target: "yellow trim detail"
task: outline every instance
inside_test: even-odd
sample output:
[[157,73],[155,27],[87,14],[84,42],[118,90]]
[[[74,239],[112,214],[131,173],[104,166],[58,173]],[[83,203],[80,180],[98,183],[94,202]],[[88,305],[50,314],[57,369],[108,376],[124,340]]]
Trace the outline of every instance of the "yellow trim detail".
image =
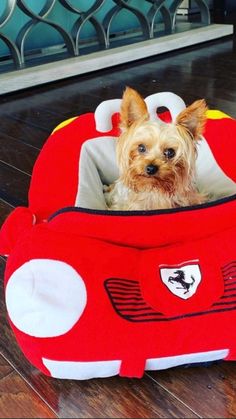
[[230,116],[218,110],[208,110],[206,113],[208,119],[219,119],[228,118],[233,119]]
[[[222,119],[227,118],[231,119],[233,118],[223,112],[218,110],[208,110],[206,113],[208,119]],[[78,117],[73,117],[62,122],[57,126],[55,128],[52,132],[52,134],[68,125],[76,119],[79,117],[77,116]]]
[[68,125],[73,121],[79,117],[73,117],[69,119],[62,122],[57,126],[56,127],[52,132],[52,134]]

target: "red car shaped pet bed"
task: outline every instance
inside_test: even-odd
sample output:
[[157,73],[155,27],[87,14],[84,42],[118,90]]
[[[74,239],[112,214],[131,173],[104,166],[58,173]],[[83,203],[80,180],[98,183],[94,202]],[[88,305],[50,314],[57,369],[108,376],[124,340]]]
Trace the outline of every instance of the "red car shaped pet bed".
[[[204,135],[198,146],[197,175],[198,187],[210,196],[209,201],[201,205],[164,210],[127,212],[107,211],[102,185],[112,183],[118,176],[115,153],[116,138],[119,134],[119,113],[120,99],[102,102],[95,111],[69,120],[57,127],[45,144],[35,165],[29,192],[29,207],[17,207],[3,224],[0,234],[0,253],[8,256],[5,274],[5,294],[10,323],[20,347],[29,361],[45,374],[58,378],[83,379],[116,375],[141,378],[145,370],[156,370],[192,363],[236,359],[236,243],[236,121],[220,111],[209,111]],[[158,93],[145,98],[152,119],[173,120],[185,106],[183,100],[172,93]],[[155,109],[163,105],[170,111],[159,116]]]

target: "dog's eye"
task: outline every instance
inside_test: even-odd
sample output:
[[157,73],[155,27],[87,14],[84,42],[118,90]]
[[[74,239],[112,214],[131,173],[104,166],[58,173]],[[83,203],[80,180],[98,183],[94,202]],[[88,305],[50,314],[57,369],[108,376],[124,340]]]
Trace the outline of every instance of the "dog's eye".
[[138,147],[138,151],[141,153],[145,153],[146,151],[146,146],[143,144],[139,144]]
[[166,150],[165,148],[163,155],[164,153],[164,156],[168,159],[172,159],[175,155],[176,153],[174,149],[172,148],[167,148]]

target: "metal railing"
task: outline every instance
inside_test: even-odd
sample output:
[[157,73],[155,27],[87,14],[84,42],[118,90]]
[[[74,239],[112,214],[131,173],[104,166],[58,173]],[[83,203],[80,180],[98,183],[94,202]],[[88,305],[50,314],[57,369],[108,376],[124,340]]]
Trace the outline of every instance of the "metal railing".
[[[53,55],[52,60],[55,60],[55,51],[71,57],[80,55],[84,47],[90,44],[97,50],[107,49],[113,47],[116,34],[112,31],[113,22],[121,11],[125,10],[135,16],[137,23],[137,27],[126,31],[126,43],[130,43],[135,42],[138,34],[138,40],[146,40],[161,36],[158,27],[161,22],[163,28],[162,33],[166,34],[174,32],[176,27],[176,14],[182,0],[175,0],[171,1],[161,0],[141,0],[142,8],[137,5],[133,5],[132,0],[94,0],[86,10],[81,10],[81,0],[45,0],[40,11],[36,12],[29,6],[28,0],[5,0],[5,5],[0,16],[0,40],[10,53],[1,56],[0,69],[10,60],[15,68],[18,69],[32,65],[33,53],[37,51],[37,57],[44,54],[43,48],[39,50],[30,49],[26,47],[27,41],[33,34],[35,28],[40,24],[46,25],[59,34],[62,40],[61,44],[56,51],[55,45],[50,54],[50,38],[47,47],[47,55]],[[210,10],[205,0],[195,0],[200,12],[200,21],[202,25],[208,25],[210,22]],[[54,8],[59,5],[67,15],[71,17],[72,24],[70,29],[60,22],[55,20]],[[19,11],[23,15],[24,19],[19,19],[19,25],[17,32],[14,36],[9,36],[7,29],[9,23]],[[86,39],[82,36],[82,32],[87,23],[93,26],[94,34],[93,39]],[[31,64],[28,59],[29,55],[31,58]],[[100,13],[105,6],[104,13]],[[20,21],[25,21],[22,25]],[[107,12],[108,5],[110,8]]]

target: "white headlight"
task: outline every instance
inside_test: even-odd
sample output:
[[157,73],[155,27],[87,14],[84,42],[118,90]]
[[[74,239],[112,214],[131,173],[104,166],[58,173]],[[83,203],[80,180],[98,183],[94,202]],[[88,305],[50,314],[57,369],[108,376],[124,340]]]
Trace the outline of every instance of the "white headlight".
[[27,262],[14,272],[10,278],[6,288],[6,303],[9,316],[14,325],[23,332],[29,335],[37,337],[55,337],[64,334],[70,330],[80,318],[86,305],[87,299],[86,287],[83,280],[76,270],[69,265],[60,261],[45,259],[34,259]]

